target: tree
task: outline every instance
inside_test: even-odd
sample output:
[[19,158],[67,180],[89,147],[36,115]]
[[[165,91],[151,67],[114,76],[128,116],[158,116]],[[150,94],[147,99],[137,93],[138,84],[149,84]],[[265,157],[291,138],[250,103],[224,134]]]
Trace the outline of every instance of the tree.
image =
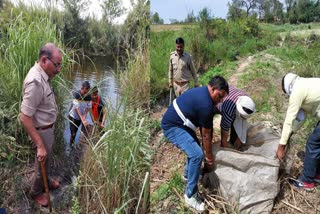
[[103,14],[103,20],[104,20],[109,24],[111,24],[114,19],[121,16],[125,11],[125,8],[122,7],[121,0],[104,0],[101,5]]
[[297,3],[298,16],[298,20],[305,23],[312,22],[316,14],[314,14],[314,8],[316,8],[316,2],[312,0],[299,0]]
[[245,8],[246,13],[246,17],[249,17],[250,13],[251,12],[256,8],[257,4],[257,0],[242,0],[241,2],[241,6]]
[[191,12],[187,14],[187,18],[185,19],[185,23],[193,23],[197,21],[197,19],[195,15],[194,14],[193,9]]
[[198,19],[200,26],[200,27],[204,28],[208,27],[210,22],[213,17],[211,15],[211,11],[206,7],[204,8],[200,11],[199,12]]
[[159,14],[157,13],[159,12],[155,12],[151,17],[151,23],[154,24],[163,24],[164,22],[164,20],[160,18]]
[[213,30],[214,28],[212,20],[213,19],[213,15],[211,15],[211,11],[206,7],[199,12],[198,19],[199,24],[201,29],[205,30],[205,34],[207,39],[212,40],[214,36],[213,35]]
[[88,5],[88,1],[86,0],[64,0],[65,8],[64,22],[63,33],[64,39],[65,41],[70,43],[71,44],[75,47],[79,48],[81,47],[86,48],[88,47],[89,35],[87,29],[87,22],[80,18],[80,12],[86,10]]
[[296,2],[294,2],[294,3],[290,9],[288,16],[289,20],[291,24],[296,24],[298,21],[298,10]]
[[128,15],[123,26],[124,32],[123,46],[128,49],[133,50],[137,49],[139,45],[143,47],[144,49],[146,45],[145,42],[149,38],[150,24],[150,1],[148,0],[137,0],[135,1],[131,1],[133,8]]
[[172,24],[179,24],[180,23],[179,20],[175,19],[169,19],[171,25]]
[[285,0],[286,5],[287,9],[287,14],[289,14],[291,9],[293,6],[293,4],[297,1],[295,0]]
[[279,21],[283,19],[283,4],[278,0],[258,0],[257,2],[257,6],[259,18],[265,20],[266,22],[270,22]]
[[245,12],[242,8],[242,0],[232,0],[232,3],[228,2],[228,14],[227,18],[234,21],[237,19],[241,18],[245,16]]

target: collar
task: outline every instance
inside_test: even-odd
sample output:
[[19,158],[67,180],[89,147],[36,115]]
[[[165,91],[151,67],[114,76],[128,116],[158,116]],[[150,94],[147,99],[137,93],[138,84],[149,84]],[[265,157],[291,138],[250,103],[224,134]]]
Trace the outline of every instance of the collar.
[[41,75],[44,80],[47,81],[49,80],[49,76],[47,74],[43,69],[38,62],[35,62],[35,67],[38,72],[40,72]]
[[175,51],[175,55],[181,57],[182,57],[186,54],[185,53],[184,51],[181,56],[176,52],[178,51]]

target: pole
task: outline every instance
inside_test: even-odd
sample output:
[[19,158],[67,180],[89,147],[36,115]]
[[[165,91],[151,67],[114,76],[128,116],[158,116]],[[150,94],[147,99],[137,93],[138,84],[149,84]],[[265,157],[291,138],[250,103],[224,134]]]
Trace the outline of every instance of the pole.
[[48,183],[46,171],[44,163],[44,161],[40,161],[42,176],[45,189],[45,193],[46,193],[48,200],[48,207],[50,212],[52,211],[51,207],[50,196],[49,192]]
[[169,105],[169,107],[172,103],[173,89],[173,88],[172,86],[170,89]]
[[169,101],[169,107],[172,103],[174,94],[173,96],[173,68],[172,59],[170,59],[170,77],[169,77],[171,80],[170,94]]

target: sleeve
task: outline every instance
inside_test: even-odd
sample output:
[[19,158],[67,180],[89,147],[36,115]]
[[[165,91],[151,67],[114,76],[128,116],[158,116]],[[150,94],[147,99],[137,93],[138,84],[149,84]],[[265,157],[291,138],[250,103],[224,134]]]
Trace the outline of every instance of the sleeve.
[[91,101],[87,101],[87,108],[90,109],[92,108],[92,102]]
[[72,103],[74,107],[75,108],[79,108],[80,104],[79,100],[74,98]]
[[281,137],[279,144],[284,145],[286,145],[290,135],[293,130],[293,123],[296,118],[302,104],[305,97],[305,93],[304,90],[294,90],[291,95],[289,99],[289,105],[287,111],[285,120],[283,126]]
[[169,62],[168,77],[169,84],[172,83],[173,79],[173,68],[171,55],[170,54]]
[[191,55],[190,54],[189,60],[190,60],[189,64],[189,68],[194,79],[194,83],[197,84],[198,82],[198,80],[196,72],[192,59]]
[[305,120],[305,114],[303,109],[300,109],[296,118],[293,123],[292,130],[294,132],[298,131],[302,126]]
[[79,100],[80,98],[80,94],[77,92],[73,92],[73,99],[72,103],[74,107],[75,108],[79,108],[80,104]]
[[227,100],[223,102],[221,108],[221,113],[222,117],[220,125],[221,129],[226,130],[224,131],[229,131],[235,118],[235,110],[236,106],[234,102],[230,100]]
[[21,112],[26,115],[30,117],[32,117],[35,113],[39,104],[40,104],[43,97],[43,93],[44,93],[43,89],[40,84],[40,83],[35,80],[29,83],[30,84],[25,85],[22,103],[21,106]]
[[87,103],[87,108],[90,109],[92,108],[92,101],[91,103],[92,100],[91,95],[87,95],[86,99],[85,99]]

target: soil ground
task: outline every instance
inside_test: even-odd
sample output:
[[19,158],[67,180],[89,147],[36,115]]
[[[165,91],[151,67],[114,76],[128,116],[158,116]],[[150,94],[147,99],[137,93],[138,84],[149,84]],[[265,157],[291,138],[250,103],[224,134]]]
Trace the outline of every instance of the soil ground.
[[[49,213],[49,209],[46,207],[42,207],[33,201],[29,195],[29,191],[31,186],[34,172],[34,159],[32,158],[25,163],[19,163],[12,168],[6,167],[0,169],[1,188],[5,193],[4,198],[2,198],[0,207],[6,208],[6,213],[24,213],[28,214],[39,213]],[[48,176],[60,182],[60,187],[55,190],[50,190],[50,198],[52,210],[52,213],[70,213],[73,196],[75,196],[76,190],[75,184],[76,182],[76,177],[79,171],[82,147],[79,145],[73,149],[67,158],[62,155],[55,156],[51,164],[52,170]]]

